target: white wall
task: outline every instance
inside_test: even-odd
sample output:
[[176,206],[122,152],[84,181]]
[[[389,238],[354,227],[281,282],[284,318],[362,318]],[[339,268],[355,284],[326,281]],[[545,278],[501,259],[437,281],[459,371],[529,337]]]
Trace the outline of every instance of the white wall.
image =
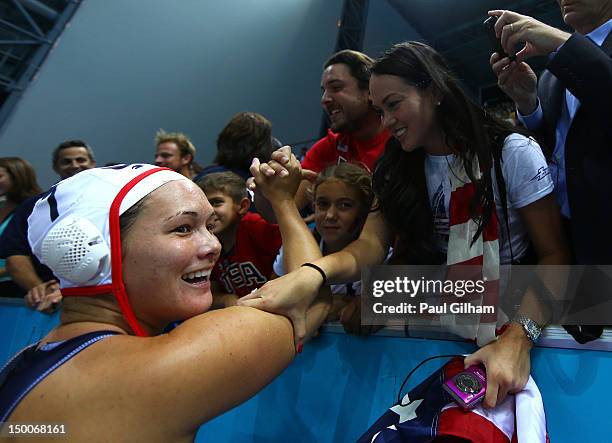
[[[50,166],[50,152],[60,141],[71,138],[81,138],[89,142],[95,150],[98,163],[152,161],[154,148],[152,139],[157,128],[188,133],[198,149],[197,161],[206,164],[214,157],[216,136],[231,116],[240,111],[259,111],[273,122],[275,135],[286,143],[317,137],[320,121],[319,89],[321,65],[334,49],[337,32],[337,21],[341,14],[343,0],[85,0],[35,79],[28,88],[0,135],[0,156],[17,155],[28,159],[36,168],[41,186],[48,187],[57,179]],[[373,0],[370,7],[381,1]]]

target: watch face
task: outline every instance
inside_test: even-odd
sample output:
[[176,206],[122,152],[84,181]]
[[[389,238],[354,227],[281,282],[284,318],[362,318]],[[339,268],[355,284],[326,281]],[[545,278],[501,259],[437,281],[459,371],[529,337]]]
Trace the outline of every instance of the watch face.
[[530,340],[535,343],[539,337],[542,331],[540,327],[534,322],[528,318],[523,316],[518,316],[515,321],[521,325]]
[[458,389],[465,393],[472,394],[479,392],[481,390],[482,386],[479,380],[474,376],[468,373],[461,373],[455,378],[455,383]]
[[539,335],[538,331],[534,328],[527,325],[526,324],[525,328],[529,337],[531,340],[535,340],[537,339]]

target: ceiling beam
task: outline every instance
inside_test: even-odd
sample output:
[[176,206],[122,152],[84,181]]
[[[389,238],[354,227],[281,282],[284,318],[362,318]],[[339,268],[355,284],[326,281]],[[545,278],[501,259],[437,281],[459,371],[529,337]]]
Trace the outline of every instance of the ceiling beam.
[[47,19],[51,21],[57,20],[59,13],[55,10],[37,0],[13,0],[17,3],[19,3],[32,12],[38,14]]

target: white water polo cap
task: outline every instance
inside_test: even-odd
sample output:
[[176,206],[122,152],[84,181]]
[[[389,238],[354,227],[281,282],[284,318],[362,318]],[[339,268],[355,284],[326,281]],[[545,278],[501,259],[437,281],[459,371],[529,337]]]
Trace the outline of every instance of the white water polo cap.
[[110,249],[101,232],[93,223],[86,218],[74,216],[67,216],[57,223],[49,230],[42,243],[41,259],[54,273],[59,278],[78,286],[89,286],[97,284],[110,275]]
[[112,292],[117,299],[127,321],[137,335],[147,335],[138,323],[128,301],[123,282],[121,268],[121,246],[119,217],[143,198],[161,186],[171,181],[182,180],[190,181],[188,178],[169,169],[146,164],[132,164],[90,169],[81,172],[58,183],[40,198],[28,219],[28,239],[34,253],[43,264],[47,265],[60,280],[61,293],[65,296],[84,296]]

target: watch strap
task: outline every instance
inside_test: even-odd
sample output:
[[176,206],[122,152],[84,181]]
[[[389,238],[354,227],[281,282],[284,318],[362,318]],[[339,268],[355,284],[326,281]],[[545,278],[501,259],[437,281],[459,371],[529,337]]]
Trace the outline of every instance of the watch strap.
[[521,325],[529,339],[535,344],[539,338],[542,332],[542,328],[534,321],[528,317],[521,314],[517,314],[512,321]]

